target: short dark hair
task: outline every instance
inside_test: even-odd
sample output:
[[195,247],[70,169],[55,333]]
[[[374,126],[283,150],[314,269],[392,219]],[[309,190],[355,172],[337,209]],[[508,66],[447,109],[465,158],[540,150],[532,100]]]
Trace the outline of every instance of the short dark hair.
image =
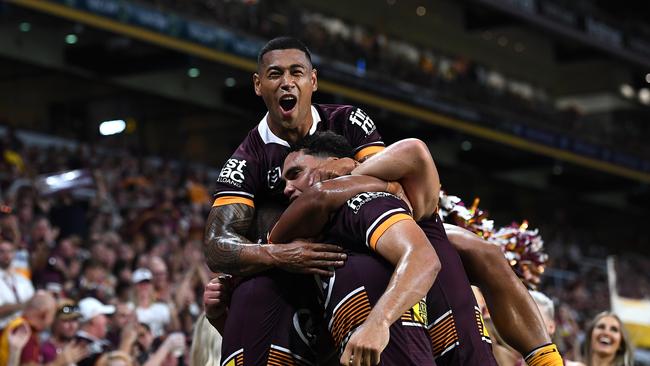
[[304,43],[297,39],[292,37],[288,37],[278,37],[271,40],[264,45],[259,52],[257,58],[258,66],[262,64],[262,59],[265,54],[271,51],[276,50],[296,49],[302,51],[306,57],[309,62],[310,66],[313,66],[310,52]]
[[346,138],[331,131],[324,131],[308,135],[291,146],[290,152],[302,151],[306,154],[321,157],[331,157],[342,158],[346,157],[353,158],[353,148],[347,140]]

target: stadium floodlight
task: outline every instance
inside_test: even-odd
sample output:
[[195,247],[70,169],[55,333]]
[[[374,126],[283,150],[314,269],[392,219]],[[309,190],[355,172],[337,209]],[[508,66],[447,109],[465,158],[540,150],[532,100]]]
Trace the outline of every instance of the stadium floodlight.
[[650,105],[650,89],[646,88],[641,88],[643,89],[640,89],[638,94],[639,100],[642,103],[646,105]]
[[65,35],[65,42],[70,45],[76,44],[78,40],[78,36],[76,34],[72,33]]
[[635,92],[632,86],[628,84],[622,84],[620,87],[620,93],[625,97],[629,99],[634,97]]
[[99,127],[99,131],[101,135],[106,136],[111,135],[118,134],[122,132],[126,129],[126,122],[123,120],[111,120],[100,123]]
[[19,30],[22,32],[29,32],[31,29],[31,24],[28,22],[21,22],[19,25]]

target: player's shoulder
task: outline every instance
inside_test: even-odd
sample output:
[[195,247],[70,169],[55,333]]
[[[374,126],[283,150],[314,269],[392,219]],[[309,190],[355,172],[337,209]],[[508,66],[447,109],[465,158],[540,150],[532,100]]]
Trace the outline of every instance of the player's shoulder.
[[392,210],[403,212],[410,214],[410,210],[406,202],[394,195],[386,192],[362,192],[349,199],[346,203],[345,208],[356,215],[363,213],[380,214]]

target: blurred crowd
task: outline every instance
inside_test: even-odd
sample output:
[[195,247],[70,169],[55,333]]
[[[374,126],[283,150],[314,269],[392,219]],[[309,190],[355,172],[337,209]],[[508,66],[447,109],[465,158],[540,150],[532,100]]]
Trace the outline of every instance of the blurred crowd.
[[[1,141],[0,184],[0,329],[11,330],[0,334],[0,362],[5,349],[27,332],[32,343],[25,344],[21,355],[45,362],[63,360],[89,366],[107,358],[125,360],[130,365],[186,365],[190,358],[189,348],[195,324],[210,325],[202,319],[202,290],[213,274],[205,267],[201,244],[204,225],[211,203],[212,180],[203,167],[138,156],[133,152],[82,145],[40,146],[24,144],[10,128]],[[551,228],[543,228],[550,260],[539,289],[555,301],[556,342],[566,357],[578,360],[588,323],[596,314],[610,308],[605,259],[607,248],[581,246]],[[638,298],[650,298],[650,284],[646,278],[629,281],[631,275],[650,272],[650,258],[630,256],[618,261],[620,295]]]
[[[529,81],[508,74],[507,70],[499,70],[462,55],[454,55],[428,46],[418,45],[391,35],[333,16],[322,14],[294,4],[289,0],[278,1],[258,0],[206,0],[196,1],[174,0],[145,0],[163,10],[169,10],[228,27],[237,32],[243,32],[268,39],[284,35],[298,36],[318,55],[325,57],[325,62],[335,62],[347,64],[359,77],[375,81],[381,85],[388,85],[403,82],[422,88],[420,94],[426,96],[428,91],[434,91],[430,98],[465,103],[484,112],[497,125],[502,120],[515,120],[544,130],[562,135],[568,133],[582,141],[614,148],[645,157],[650,157],[650,149],[641,136],[649,136],[650,130],[644,115],[635,113],[584,115],[579,106],[569,105],[559,108],[544,88]],[[588,1],[581,1],[577,10],[583,11]],[[590,6],[590,14],[597,7]]]
[[189,346],[194,325],[202,312],[202,291],[211,274],[205,265],[201,246],[204,224],[211,202],[205,170],[167,161],[140,158],[127,151],[112,151],[106,155],[89,146],[65,147],[27,146],[10,131],[2,140],[0,166],[0,327],[0,365],[13,339],[32,331],[22,352],[22,362],[89,365],[100,364],[112,365],[111,358],[129,365],[182,365],[189,360]]

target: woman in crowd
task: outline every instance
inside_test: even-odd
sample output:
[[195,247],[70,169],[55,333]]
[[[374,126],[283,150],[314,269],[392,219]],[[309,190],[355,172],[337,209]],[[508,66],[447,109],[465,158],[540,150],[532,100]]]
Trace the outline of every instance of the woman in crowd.
[[613,313],[609,312],[602,312],[595,317],[588,327],[585,340],[584,355],[584,361],[587,366],[634,366],[633,349],[630,338],[625,330],[620,318]]

